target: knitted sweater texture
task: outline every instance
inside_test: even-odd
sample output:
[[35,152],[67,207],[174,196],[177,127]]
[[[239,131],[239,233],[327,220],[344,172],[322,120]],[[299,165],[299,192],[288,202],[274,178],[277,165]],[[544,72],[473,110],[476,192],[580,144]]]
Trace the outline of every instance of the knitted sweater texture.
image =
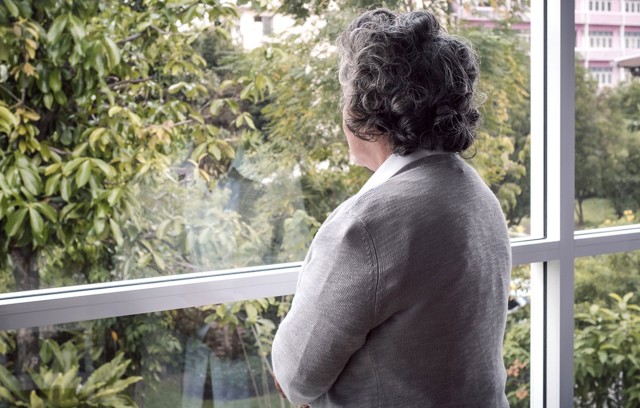
[[381,408],[508,407],[504,389],[506,377],[502,353],[511,262],[508,232],[499,202],[474,170],[456,154],[438,154],[418,160],[405,167],[380,186],[345,202],[335,210],[318,231],[305,260],[290,312],[279,327],[272,350],[274,372],[288,398],[295,403],[320,407]]

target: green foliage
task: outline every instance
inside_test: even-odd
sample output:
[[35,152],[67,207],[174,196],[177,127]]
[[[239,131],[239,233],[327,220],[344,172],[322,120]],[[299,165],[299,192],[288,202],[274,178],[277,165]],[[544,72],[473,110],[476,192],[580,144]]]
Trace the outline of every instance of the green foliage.
[[574,346],[575,350],[575,388],[576,406],[586,407],[597,406],[622,407],[634,407],[640,405],[640,337],[640,306],[628,302],[634,294],[629,293],[622,297],[613,293],[609,296],[615,301],[613,309],[594,304],[577,306],[576,325]]
[[124,360],[124,356],[121,352],[112,360],[100,366],[87,377],[79,372],[79,359],[81,355],[72,343],[68,342],[60,346],[52,340],[43,340],[40,350],[41,364],[38,372],[32,372],[30,375],[37,388],[29,393],[21,389],[20,382],[6,367],[0,365],[0,401],[4,401],[14,406],[53,408],[82,406],[87,407],[133,407],[137,406],[126,393],[127,387],[143,379],[140,377],[123,377],[130,361]]
[[522,309],[514,314],[508,316],[508,320],[503,347],[503,355],[507,372],[506,391],[510,406],[514,408],[519,407],[529,407],[530,385],[530,322],[528,315],[529,310],[527,305],[526,309]]
[[625,115],[629,110],[623,109],[629,97],[628,92],[631,88],[623,86],[618,90],[598,92],[596,81],[588,76],[586,69],[580,64],[576,62],[576,109],[575,113],[576,163],[576,210],[579,226],[584,226],[585,222],[583,203],[587,199],[596,197],[610,199],[619,217],[623,216],[625,209],[637,210],[639,199],[635,191],[640,179],[640,156],[636,153],[640,145],[637,137],[630,133],[626,124]]
[[[19,263],[12,248],[27,247],[51,257],[42,267],[46,284],[57,285],[69,278],[54,272],[80,263],[102,270],[83,273],[89,282],[128,278],[167,270],[180,271],[181,254],[194,240],[194,235],[213,237],[211,221],[190,229],[175,225],[169,238],[153,231],[162,221],[175,222],[176,215],[162,209],[179,208],[195,185],[210,189],[236,156],[230,131],[217,127],[218,114],[229,109],[236,126],[252,126],[252,116],[238,109],[238,101],[263,95],[266,84],[256,84],[249,78],[232,78],[222,85],[191,45],[206,32],[223,43],[229,35],[226,30],[237,15],[235,7],[213,1],[150,1],[139,7],[116,0],[105,3],[63,2],[52,0],[34,3],[20,2],[19,13],[0,13],[0,66],[8,72],[0,87],[0,226],[8,238],[0,247],[0,259],[11,253],[13,264]],[[114,250],[127,247],[125,265],[113,271],[109,262]],[[226,87],[240,86],[241,95],[223,95]],[[153,201],[160,210],[149,217],[147,202]],[[197,18],[200,24],[188,24]]]

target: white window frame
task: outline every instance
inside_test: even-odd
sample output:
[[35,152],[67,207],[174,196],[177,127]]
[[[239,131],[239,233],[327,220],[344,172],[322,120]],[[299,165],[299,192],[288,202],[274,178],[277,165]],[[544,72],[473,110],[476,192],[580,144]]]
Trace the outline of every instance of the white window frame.
[[612,1],[610,0],[589,0],[589,10],[591,11],[608,12],[612,11]]
[[606,48],[613,48],[613,31],[608,31],[592,30],[594,31],[589,31],[588,35],[589,39],[589,48],[595,48],[599,49]]
[[625,31],[624,35],[625,37],[625,48],[628,49],[639,49],[640,47],[640,31]]
[[589,70],[590,75],[597,81],[600,87],[605,86],[611,85],[613,82],[613,67],[590,67]]
[[640,13],[640,1],[638,0],[626,0],[625,3],[625,12],[630,13]]
[[[531,264],[531,408],[573,407],[574,261],[576,257],[640,250],[640,226],[632,226],[576,232],[574,228],[574,97],[574,1],[533,0],[531,10],[531,70],[532,140],[531,181],[532,201],[531,206],[532,234],[541,238],[512,240],[513,265]],[[63,288],[0,295],[0,330],[56,324],[192,307],[294,293],[300,262],[257,267]]]

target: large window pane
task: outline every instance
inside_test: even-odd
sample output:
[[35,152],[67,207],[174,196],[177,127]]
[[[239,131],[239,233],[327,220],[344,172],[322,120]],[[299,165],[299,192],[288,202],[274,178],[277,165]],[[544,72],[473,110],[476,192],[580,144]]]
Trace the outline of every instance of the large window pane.
[[[100,402],[99,392],[114,391],[117,398],[150,407],[287,407],[275,390],[271,375],[270,349],[275,329],[289,309],[291,296],[272,298],[59,325],[0,332],[1,385],[8,393],[0,393],[0,407],[5,401],[11,406],[37,397],[46,402],[54,402],[54,382],[59,381],[66,403],[75,398],[80,402]],[[526,264],[513,269],[504,347],[504,360],[507,371],[507,394],[512,407],[529,407],[530,267]],[[95,385],[98,379],[105,384]]]
[[[370,174],[350,163],[342,131],[334,33],[346,24],[352,13],[319,7],[315,16],[285,7],[279,12],[300,18],[300,24],[252,51],[245,51],[232,35],[238,21],[233,6],[208,1],[175,7],[161,2],[144,5],[113,0],[105,3],[38,3],[0,12],[0,235],[0,293],[302,260],[313,234],[332,209],[359,190]],[[450,31],[469,38],[482,58],[483,123],[471,161],[500,200],[514,237],[529,235],[529,151],[530,147],[528,29],[526,8],[514,5],[498,6],[478,19],[468,6],[430,6]]]
[[[575,221],[577,229],[589,229],[637,223],[635,216],[640,205],[640,154],[640,136],[638,124],[638,105],[640,101],[640,87],[635,78],[640,71],[640,63],[637,58],[637,39],[640,32],[639,21],[605,17],[611,11],[634,15],[634,2],[612,3],[613,11],[602,8],[583,7],[581,13],[576,13],[576,97],[575,128],[576,148]],[[597,26],[588,22],[597,21]]]
[[621,407],[625,406],[637,406],[640,389],[638,379],[640,343],[640,310],[637,291],[640,287],[640,251],[635,251],[575,259],[575,330],[574,353],[575,393],[576,406],[584,407],[599,406]]
[[19,401],[34,406],[39,399],[51,406],[107,406],[111,398],[116,398],[126,406],[167,407],[207,407],[244,408],[289,407],[274,388],[269,357],[271,340],[282,311],[287,308],[289,298],[277,299],[272,298],[207,307],[186,309],[14,331],[0,332],[0,357],[2,361],[0,381],[0,406],[18,406]]
[[[529,10],[525,2],[485,2],[461,1],[453,5],[453,20],[458,32],[472,42],[481,58],[482,91],[486,98],[482,112],[484,116],[483,125],[478,132],[477,154],[471,161],[499,199],[509,225],[512,237],[523,237],[531,235],[531,199],[530,168],[531,138],[543,135],[531,135],[530,110],[530,31]],[[542,200],[542,197],[533,197],[533,200]]]

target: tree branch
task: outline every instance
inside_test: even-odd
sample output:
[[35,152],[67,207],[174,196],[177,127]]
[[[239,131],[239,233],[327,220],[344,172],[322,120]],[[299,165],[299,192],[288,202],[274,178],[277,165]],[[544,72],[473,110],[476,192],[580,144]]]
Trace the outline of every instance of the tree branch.
[[7,88],[4,85],[0,84],[0,88],[10,95],[13,99],[15,99],[18,103],[22,102],[20,98],[19,98],[14,94]]
[[135,40],[143,35],[144,31],[137,33],[129,36],[116,42],[117,45],[123,45],[128,42],[134,41]]
[[49,150],[50,150],[60,155],[69,155],[70,153],[66,151],[50,146],[49,145]]
[[131,84],[136,84],[146,82],[151,80],[150,76],[145,78],[140,78],[128,80],[124,80],[112,83],[108,85],[110,89],[115,89],[121,86]]

